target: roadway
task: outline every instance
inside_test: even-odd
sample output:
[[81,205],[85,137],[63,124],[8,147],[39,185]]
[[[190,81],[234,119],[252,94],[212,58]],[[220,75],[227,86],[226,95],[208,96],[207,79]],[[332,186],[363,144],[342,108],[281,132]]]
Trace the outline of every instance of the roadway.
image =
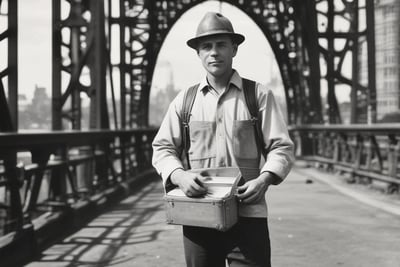
[[[329,267],[333,266],[366,267],[400,267],[400,196],[383,194],[359,185],[348,185],[340,177],[310,168],[296,167],[283,184],[269,189],[267,196],[269,207],[269,223],[272,246],[272,266],[286,267]],[[180,226],[166,225],[162,199],[163,192],[160,181],[156,181],[147,185],[139,192],[125,199],[93,220],[85,227],[71,235],[60,239],[57,243],[45,250],[37,260],[26,265],[30,267],[116,266],[117,267],[138,266],[143,267],[184,266],[183,250]]]

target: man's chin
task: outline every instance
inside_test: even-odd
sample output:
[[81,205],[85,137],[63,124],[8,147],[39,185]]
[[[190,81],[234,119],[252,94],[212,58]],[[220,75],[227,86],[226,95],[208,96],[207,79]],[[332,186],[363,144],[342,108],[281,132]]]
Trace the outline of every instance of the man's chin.
[[216,77],[223,76],[225,72],[224,70],[217,68],[219,69],[212,68],[214,69],[209,69],[208,72],[212,75]]

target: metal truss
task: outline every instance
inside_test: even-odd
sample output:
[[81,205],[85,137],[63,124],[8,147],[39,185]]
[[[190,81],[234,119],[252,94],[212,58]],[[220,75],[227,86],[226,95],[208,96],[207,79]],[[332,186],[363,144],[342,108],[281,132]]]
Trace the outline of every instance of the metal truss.
[[152,6],[154,1],[126,1],[128,0],[113,1],[109,0],[109,5],[111,10],[118,9],[119,16],[114,16],[110,12],[109,19],[112,29],[118,26],[119,42],[119,47],[115,47],[111,46],[111,52],[118,51],[120,56],[119,62],[112,64],[112,69],[111,74],[117,72],[120,80],[120,107],[121,129],[147,125],[148,103],[151,79],[158,51],[151,48],[161,45],[161,42],[154,42],[153,35],[157,26],[156,22],[152,20],[154,13]]
[[[0,132],[16,132],[18,128],[18,73],[17,69],[18,51],[18,42],[17,38],[18,34],[18,23],[17,1],[0,1],[0,19],[6,18],[7,26],[0,34],[0,43],[7,43],[7,50],[8,55],[7,64],[5,69],[0,69]],[[21,202],[19,191],[19,181],[15,176],[10,179],[4,179],[0,173],[0,187],[6,186],[8,194],[2,194],[0,201],[8,204],[10,208],[9,212],[6,211],[7,216],[16,220],[10,220],[15,228],[21,229],[23,218]],[[0,161],[0,166],[6,170],[5,173],[13,176],[16,172],[17,157],[15,152],[11,152],[4,150],[3,157]],[[3,83],[3,79],[7,79],[6,86]],[[8,88],[8,97],[7,97],[5,88]],[[4,214],[1,210],[0,212],[4,217]]]
[[[323,0],[307,0],[303,1],[287,0],[228,0],[227,2],[239,8],[255,21],[269,41],[277,59],[285,89],[290,124],[299,123],[323,123],[324,108],[321,99],[321,80],[326,82],[328,90],[326,109],[326,120],[330,123],[341,123],[341,118],[335,91],[338,85],[345,84],[351,86],[352,102],[354,107],[352,111],[352,122],[366,114],[366,102],[359,101],[367,96],[372,110],[374,110],[374,89],[373,82],[375,70],[369,66],[368,71],[371,81],[367,91],[366,86],[359,83],[358,64],[359,47],[362,40],[368,40],[369,60],[372,60],[373,50],[373,32],[359,29],[358,21],[362,15],[365,22],[367,14],[359,4],[358,0],[341,0],[337,1]],[[121,82],[121,119],[125,118],[124,114],[128,114],[129,122],[121,122],[122,126],[147,125],[147,110],[151,78],[159,50],[168,32],[183,13],[192,7],[204,1],[194,0],[166,1],[121,0],[119,4],[120,12],[118,17],[113,17],[109,20],[120,28],[120,51],[121,59],[118,65],[113,65],[118,69]],[[348,28],[337,30],[334,26],[338,20],[347,21]],[[352,73],[345,73],[344,67],[349,61],[352,66]],[[321,74],[321,62],[326,67],[327,71]],[[350,54],[350,60],[344,61]],[[344,46],[338,48],[344,42]]]
[[[375,65],[375,56],[373,6],[373,1],[365,0],[342,0],[338,1],[324,0],[320,0],[316,2],[316,10],[318,17],[318,26],[319,50],[326,69],[321,78],[326,81],[328,90],[327,95],[327,114],[329,123],[341,123],[342,121],[336,96],[338,85],[347,85],[351,90],[351,123],[366,123],[369,115],[372,121],[376,120]],[[368,85],[363,85],[360,83],[359,72],[361,61],[359,57],[362,56],[360,49],[363,42],[367,42],[368,48],[368,66],[361,66],[367,69],[368,75]],[[346,71],[346,59],[351,65],[351,71]],[[362,29],[361,24],[364,25]]]
[[[107,49],[105,26],[105,12],[104,1],[90,0],[53,0],[53,9],[53,97],[53,130],[60,130],[64,128],[70,128],[78,130],[82,128],[82,106],[81,93],[85,93],[90,99],[90,123],[89,127],[93,129],[105,129],[109,128],[106,94],[107,89],[106,72],[109,60]],[[61,18],[61,14],[68,12],[67,18]]]
[[309,11],[303,5],[310,5],[310,1],[300,2],[291,0],[231,1],[229,3],[241,9],[256,22],[268,40],[274,52],[281,74],[283,83],[285,88],[288,113],[288,120],[290,124],[303,123],[317,123],[321,121],[321,102],[319,96],[320,88],[318,83],[313,82],[313,79],[308,79],[310,72],[317,75],[314,67],[310,63],[311,58],[308,55],[307,45],[313,45],[314,40],[311,38],[313,30],[309,33],[309,28],[301,22],[308,18],[303,13]]
[[[185,11],[205,0],[179,0],[175,1],[155,0],[150,1],[140,0],[54,0],[53,8],[53,129],[81,129],[83,113],[81,94],[85,93],[90,98],[90,128],[104,129],[110,127],[107,104],[107,92],[111,90],[113,102],[114,128],[129,128],[148,125],[148,110],[151,81],[157,57],[162,44],[173,25]],[[322,123],[324,110],[330,123],[340,123],[341,119],[335,91],[338,85],[344,84],[350,86],[353,106],[352,115],[352,122],[356,122],[356,118],[363,118],[358,114],[366,114],[366,105],[374,115],[375,105],[375,71],[372,63],[374,52],[373,31],[361,30],[358,22],[363,16],[368,28],[373,27],[373,5],[366,0],[306,0],[302,1],[290,0],[227,0],[226,2],[244,11],[260,28],[270,43],[277,60],[285,89],[289,124],[310,123]],[[1,74],[8,75],[9,88],[8,103],[11,108],[9,113],[16,126],[17,102],[16,66],[14,72],[12,66],[16,64],[16,33],[16,16],[11,16],[9,26],[15,28],[2,33],[0,40],[7,38],[13,44],[9,46],[9,67]],[[368,63],[369,84],[364,86],[359,83],[358,62],[360,40],[368,40]],[[113,84],[119,78],[120,96],[120,111],[116,111]],[[322,107],[321,96],[321,79],[327,83],[327,106]],[[352,74],[344,73],[345,60],[351,56]],[[347,29],[336,29],[334,25],[339,20],[347,21]],[[16,13],[16,1],[11,1],[9,6],[10,12]],[[115,53],[119,54],[119,61],[111,63],[110,56]],[[321,73],[321,62],[326,66],[326,72]],[[359,7],[361,1],[368,7]],[[119,44],[110,41],[118,38]],[[366,101],[358,101],[366,97]],[[62,19],[61,14],[67,14]]]
[[[358,0],[342,0],[338,1],[320,0],[297,1],[293,0],[230,0],[226,2],[239,8],[255,21],[269,41],[277,59],[285,89],[290,124],[301,123],[321,123],[323,119],[323,108],[321,102],[321,79],[326,81],[328,90],[326,114],[330,123],[341,123],[341,118],[335,92],[336,85],[347,84],[352,88],[353,103],[364,96],[367,89],[358,82],[358,49],[361,38],[367,39],[366,30],[359,31],[358,23],[360,10]],[[126,0],[114,1],[108,0],[109,45],[111,54],[115,51],[119,54],[119,61],[112,64],[110,74],[111,81],[119,77],[120,89],[120,128],[128,128],[148,125],[148,108],[151,80],[158,54],[168,32],[183,13],[205,0],[185,0],[171,1],[155,0],[151,1],[137,0]],[[78,95],[80,91],[89,91],[79,84],[79,74],[91,47],[91,40],[104,37],[94,35],[83,15],[88,10],[94,14],[89,5],[90,1],[70,1],[71,13],[62,26],[71,28],[71,41],[67,46],[71,51],[71,76],[70,84],[62,97],[55,97],[62,100],[62,105],[71,94],[72,111],[69,116],[75,123],[72,128],[80,128],[76,125],[80,116]],[[346,58],[350,53],[353,72],[349,75],[342,70]],[[335,22],[340,19],[346,21],[350,26],[346,29],[335,30]],[[80,36],[86,36],[86,50],[79,48],[79,43],[72,43]],[[110,41],[115,35],[119,35],[119,45],[114,47]],[[326,73],[321,73],[320,60],[326,67]],[[354,121],[358,110],[354,108],[352,117]],[[338,49],[337,45],[345,40],[345,45]],[[59,110],[60,103],[56,103],[54,110]],[[106,59],[96,58],[105,64]],[[82,27],[88,28],[85,32],[81,32]],[[110,11],[119,10],[115,15]],[[99,72],[92,77],[99,76]]]
[[112,65],[113,69],[112,73],[117,73],[120,79],[120,106],[121,128],[129,128],[137,126],[148,126],[148,113],[149,97],[151,82],[158,53],[165,38],[168,32],[177,19],[190,7],[194,5],[187,1],[155,1],[133,0],[120,0],[117,7],[116,2],[109,0],[110,10],[119,9],[119,16],[110,15],[109,21],[113,27],[117,27],[119,36],[119,47],[111,47],[111,52],[119,49],[120,61]]
[[[274,0],[249,1],[235,0],[226,1],[242,10],[253,19],[263,32],[270,43],[277,59],[285,88],[289,119],[289,123],[316,123],[321,122],[321,106],[319,81],[319,59],[315,59],[315,55],[310,51],[317,46],[317,33],[309,34],[306,26],[302,27],[300,20],[307,21],[307,10],[301,4],[291,0],[282,1]],[[147,124],[149,95],[151,79],[160,48],[168,32],[183,13],[192,7],[204,1],[192,0],[166,1],[120,0],[119,5],[119,17],[110,17],[111,24],[119,26],[121,61],[113,67],[118,69],[121,87],[121,123],[122,127]],[[126,113],[130,121],[124,122]],[[304,41],[305,37],[309,38],[305,46]],[[313,1],[307,1],[308,5],[312,5]]]
[[[7,45],[2,47],[7,47],[8,59],[2,62],[7,62],[5,69],[0,69],[0,132],[16,131],[18,126],[18,80],[17,63],[18,53],[17,49],[18,45],[17,34],[18,32],[17,1],[6,0],[4,1],[0,1],[0,19],[5,19],[3,22],[7,21],[7,27],[1,32],[0,28],[0,43],[7,43]],[[2,81],[6,80],[6,86]],[[8,95],[5,94],[8,87]]]

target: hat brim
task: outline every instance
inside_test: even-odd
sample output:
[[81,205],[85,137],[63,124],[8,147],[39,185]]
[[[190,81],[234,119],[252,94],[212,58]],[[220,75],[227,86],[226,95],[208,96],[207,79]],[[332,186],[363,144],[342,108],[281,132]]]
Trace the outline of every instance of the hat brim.
[[225,32],[217,32],[213,33],[206,33],[208,34],[198,36],[194,38],[190,39],[186,42],[188,46],[194,49],[197,49],[198,45],[199,42],[204,39],[208,37],[218,36],[222,35],[231,37],[234,43],[235,43],[238,45],[240,45],[245,39],[246,38],[242,35],[237,33]]

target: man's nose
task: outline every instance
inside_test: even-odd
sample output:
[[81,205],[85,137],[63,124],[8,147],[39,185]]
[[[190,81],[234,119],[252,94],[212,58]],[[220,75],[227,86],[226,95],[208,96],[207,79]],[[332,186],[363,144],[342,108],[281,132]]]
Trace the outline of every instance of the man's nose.
[[218,50],[216,46],[212,46],[210,53],[213,57],[214,56],[218,55]]

